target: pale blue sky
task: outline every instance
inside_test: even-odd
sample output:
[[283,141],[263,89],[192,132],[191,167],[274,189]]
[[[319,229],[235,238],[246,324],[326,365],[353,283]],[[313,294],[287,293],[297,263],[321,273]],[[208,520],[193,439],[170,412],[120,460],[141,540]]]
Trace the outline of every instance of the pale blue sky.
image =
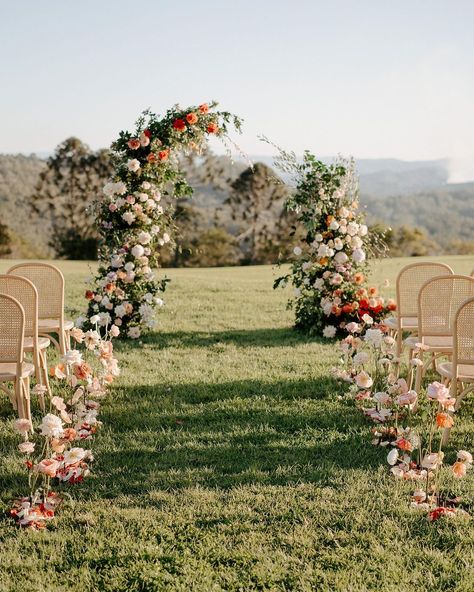
[[0,0],[0,47],[2,59],[0,105],[0,152],[50,151],[67,136],[76,135],[94,147],[107,146],[121,128],[130,128],[141,110],[149,106],[159,113],[178,101],[182,106],[216,98],[224,108],[240,115],[245,119],[244,134],[237,142],[250,154],[271,153],[256,137],[262,132],[278,143],[299,153],[308,148],[320,155],[341,153],[364,157],[396,157],[406,159],[453,158],[474,170],[474,0],[295,0],[183,1],[140,0],[20,1]]

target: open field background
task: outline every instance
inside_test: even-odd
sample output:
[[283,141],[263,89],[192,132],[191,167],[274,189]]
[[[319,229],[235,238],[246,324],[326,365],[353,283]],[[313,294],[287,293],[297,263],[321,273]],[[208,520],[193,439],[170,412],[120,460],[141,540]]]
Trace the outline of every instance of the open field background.
[[[434,525],[408,509],[410,486],[390,479],[383,452],[370,445],[369,426],[349,402],[338,399],[341,389],[329,376],[330,367],[338,360],[334,343],[305,337],[291,329],[292,313],[284,308],[289,292],[271,290],[275,272],[269,267],[234,268],[165,270],[171,282],[157,332],[138,342],[117,345],[123,373],[102,410],[103,428],[94,444],[97,460],[90,480],[72,490],[74,505],[62,508],[50,532],[27,532],[16,529],[8,519],[0,519],[0,591],[132,591],[177,590],[181,591],[256,590],[420,592],[444,591],[471,592],[474,588],[474,530],[471,522],[439,522]],[[0,400],[0,503],[4,510],[13,496],[27,491],[27,483],[16,448],[17,439],[12,428],[12,412],[4,396]],[[474,397],[465,404],[447,451],[447,462],[452,461],[458,448],[472,449]],[[66,275],[68,307],[82,309],[83,279],[89,274],[87,263],[58,262]],[[391,280],[406,260],[397,259],[374,264],[374,285]],[[474,258],[445,257],[457,272],[469,273],[474,266]],[[454,486],[459,493],[473,497],[474,474]],[[1,261],[0,272],[4,272],[13,262]]]

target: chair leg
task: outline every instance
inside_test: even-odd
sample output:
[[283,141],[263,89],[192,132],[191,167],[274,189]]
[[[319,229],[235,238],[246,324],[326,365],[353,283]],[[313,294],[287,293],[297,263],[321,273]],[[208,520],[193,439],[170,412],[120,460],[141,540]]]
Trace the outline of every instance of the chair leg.
[[31,421],[31,416],[30,393],[30,378],[26,377],[25,379],[21,379],[21,383],[23,392],[24,416]]
[[65,354],[67,350],[67,345],[66,332],[64,331],[60,331],[59,336],[58,334],[61,355]]
[[14,386],[16,405],[17,412],[20,419],[25,418],[25,411],[23,401],[24,394],[23,391],[22,378],[16,378],[14,382]]
[[[41,363],[42,377],[41,384],[46,387],[49,399],[52,395],[50,386],[49,381],[48,371],[47,358],[46,350],[40,350],[40,359]],[[43,413],[45,410],[44,393],[39,398],[40,406]]]

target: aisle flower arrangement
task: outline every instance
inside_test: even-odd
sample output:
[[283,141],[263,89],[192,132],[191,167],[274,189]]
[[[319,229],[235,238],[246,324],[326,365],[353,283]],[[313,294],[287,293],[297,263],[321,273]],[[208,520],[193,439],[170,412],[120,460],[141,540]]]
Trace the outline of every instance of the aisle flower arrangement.
[[394,339],[386,333],[386,328],[382,325],[350,323],[347,327],[348,335],[340,342],[341,356],[341,365],[333,369],[333,376],[349,385],[347,394],[362,412],[374,425],[371,431],[372,444],[385,448],[386,460],[394,478],[415,483],[410,508],[426,511],[430,521],[434,521],[443,516],[468,515],[460,506],[462,499],[448,493],[442,487],[449,473],[457,479],[464,477],[473,464],[472,454],[464,450],[458,451],[455,461],[449,468],[445,466],[442,433],[444,429],[453,427],[455,421],[454,413],[455,400],[446,386],[438,382],[429,383],[424,393],[418,393],[411,389],[406,380],[397,376]]
[[374,238],[369,236],[368,228],[359,207],[358,184],[353,162],[340,160],[329,165],[318,160],[309,152],[305,152],[303,162],[298,162],[295,155],[280,150],[280,155],[276,160],[276,165],[285,173],[291,175],[295,189],[287,204],[288,209],[296,213],[298,223],[304,230],[302,242],[294,247],[291,272],[277,279],[274,287],[283,286],[290,282],[294,289],[294,297],[289,304],[295,311],[295,323],[297,327],[328,338],[344,334],[346,325],[367,318],[377,322],[396,308],[394,300],[385,301],[379,294],[377,288],[368,285],[368,258]]
[[[106,330],[104,336],[100,335],[98,326],[85,332],[78,328],[72,329],[72,337],[76,344],[83,344],[83,349],[73,348],[62,357],[61,362],[50,369],[52,387],[63,396],[54,395],[47,402],[47,412],[36,427],[29,420],[20,419],[15,422],[15,426],[23,441],[17,446],[26,459],[24,463],[28,471],[30,494],[14,500],[10,513],[20,526],[36,529],[45,528],[47,522],[53,519],[56,511],[63,501],[61,493],[52,489],[53,484],[74,485],[82,482],[89,475],[94,456],[89,444],[101,425],[98,415],[100,410],[100,400],[106,395],[108,387],[120,373],[116,358],[114,357],[110,331]],[[37,395],[45,396],[45,388],[37,384],[33,390]]]
[[114,337],[139,338],[143,331],[154,327],[156,308],[164,304],[160,294],[166,289],[166,279],[158,281],[153,270],[159,265],[158,248],[172,241],[172,207],[162,205],[171,199],[193,194],[179,166],[179,156],[183,153],[201,153],[211,135],[226,141],[230,125],[240,131],[241,120],[227,112],[216,110],[217,102],[182,109],[175,105],[161,117],[148,111],[144,112],[137,122],[135,132],[122,131],[112,147],[116,168],[115,176],[104,186],[103,196],[96,205],[96,214],[101,238],[98,273],[85,295],[90,302],[84,325],[87,329],[95,324],[90,319],[98,314],[100,327],[110,326]]

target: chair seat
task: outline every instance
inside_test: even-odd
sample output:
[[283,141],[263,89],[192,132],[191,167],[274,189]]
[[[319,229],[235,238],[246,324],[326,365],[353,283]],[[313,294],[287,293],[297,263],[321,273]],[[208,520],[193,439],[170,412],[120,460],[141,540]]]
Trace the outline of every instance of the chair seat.
[[[16,378],[16,374],[17,364],[13,362],[14,363],[0,363],[0,381],[10,381]],[[34,374],[35,370],[33,364],[27,363],[22,363],[22,371],[21,378],[25,378]]]
[[[59,331],[60,325],[59,319],[39,319],[38,324],[38,333],[44,333],[55,332]],[[64,330],[71,330],[74,326],[74,322],[69,320],[64,320]]]
[[[474,365],[463,365],[459,364],[458,367],[458,380],[462,382],[474,382]],[[451,362],[442,362],[437,365],[437,370],[439,374],[451,380],[453,376],[453,366]]]
[[[50,346],[51,342],[47,337],[38,337],[38,344],[40,349],[42,350],[47,348]],[[33,338],[31,337],[25,337],[24,342],[24,351],[28,352],[32,352],[34,348],[33,347]]]
[[[423,344],[428,347],[430,351],[451,352],[453,348],[453,336],[425,336],[422,341]],[[410,349],[414,349],[416,346],[416,344],[421,342],[420,338],[416,337],[408,337],[404,342]]]
[[[402,328],[408,331],[412,330],[416,330],[418,326],[418,317],[401,317],[401,322]],[[383,320],[383,324],[390,329],[395,330],[398,328],[398,322],[397,317],[392,316],[387,318]]]

